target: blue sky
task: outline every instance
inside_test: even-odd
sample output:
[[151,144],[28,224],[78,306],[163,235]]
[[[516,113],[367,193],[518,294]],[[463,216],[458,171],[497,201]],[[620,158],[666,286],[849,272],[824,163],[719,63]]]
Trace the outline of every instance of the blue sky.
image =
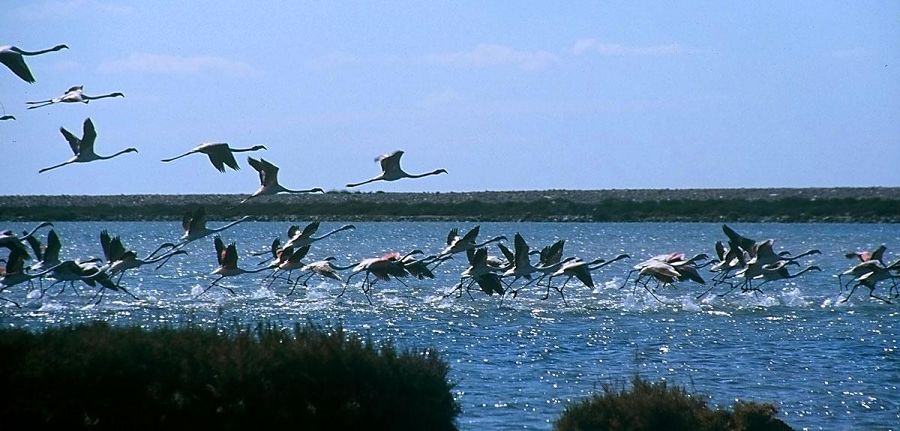
[[[445,167],[450,174],[362,186],[363,191],[477,191],[481,190],[856,186],[900,186],[900,2],[532,2],[292,2],[247,6],[242,2],[121,2],[95,0],[11,1],[0,19],[0,42],[35,51],[65,42],[72,49],[26,58],[37,82],[31,85],[0,68],[0,104],[18,120],[0,122],[0,143],[6,156],[6,194],[250,193],[258,187],[256,174],[241,155],[242,170],[220,175],[201,154],[166,164],[158,162],[206,142],[227,142],[238,148],[264,143],[269,151],[254,153],[281,167],[280,180],[285,187],[338,189],[378,174],[375,156],[402,148],[404,169],[415,174]],[[58,127],[79,131],[85,117],[92,117],[98,131],[96,151],[105,155],[133,145],[141,152],[106,161],[72,165],[40,175],[37,170],[72,157]],[[25,101],[49,99],[80,83],[89,95],[120,91],[127,97],[25,111]]]

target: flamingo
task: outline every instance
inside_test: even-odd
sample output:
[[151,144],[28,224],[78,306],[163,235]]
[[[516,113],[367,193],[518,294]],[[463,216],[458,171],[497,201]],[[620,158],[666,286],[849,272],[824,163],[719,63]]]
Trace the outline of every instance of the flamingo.
[[304,286],[313,275],[318,275],[327,278],[339,281],[343,281],[338,272],[344,270],[349,269],[353,266],[336,266],[333,262],[337,259],[333,256],[329,256],[321,260],[312,262],[301,267],[301,270],[310,272],[310,274],[303,282]]
[[83,85],[70,87],[62,96],[42,101],[30,101],[25,103],[31,106],[26,109],[34,109],[58,103],[82,103],[87,104],[92,100],[115,97],[124,97],[124,94],[120,92],[115,92],[97,96],[88,96],[83,93]]
[[871,271],[864,274],[856,279],[857,283],[851,290],[847,297],[840,302],[842,303],[847,302],[859,286],[864,286],[869,288],[870,292],[869,296],[883,301],[886,303],[891,304],[890,300],[874,294],[875,285],[876,285],[878,281],[889,279],[892,281],[892,286],[891,290],[892,292],[897,285],[896,281],[900,276],[891,274],[891,271],[896,270],[900,265],[900,260],[886,267],[876,267]]
[[[109,232],[105,230],[100,233],[101,246],[107,263],[102,270],[110,276],[120,274],[119,279],[114,283],[118,286],[126,270],[162,261],[158,268],[162,266],[173,256],[188,253],[185,251],[176,249],[175,245],[171,243],[164,243],[146,257],[142,259],[137,258],[136,252],[125,248],[119,236],[110,237]],[[155,255],[167,247],[170,250],[158,256]]]
[[[219,275],[219,278],[215,280],[199,294],[197,296],[201,296],[214,286],[217,286],[220,281],[226,277],[236,276],[241,274],[256,273],[269,269],[266,267],[253,270],[245,270],[237,266],[238,258],[238,253],[236,249],[236,244],[233,242],[226,248],[220,236],[214,237],[214,244],[219,267],[212,272],[212,275]],[[233,294],[235,293],[233,289],[223,286],[218,286]]]
[[80,139],[61,126],[60,131],[68,142],[74,154],[74,157],[63,163],[39,170],[39,173],[41,173],[73,163],[82,163],[100,160],[110,159],[129,152],[137,152],[138,150],[134,148],[128,148],[110,156],[99,156],[94,151],[94,143],[97,136],[94,125],[89,117],[84,121],[83,130],[83,137]]
[[[550,287],[558,291],[565,305],[566,301],[562,290],[570,280],[574,277],[583,283],[587,288],[594,289],[595,285],[592,277],[591,272],[609,265],[615,262],[624,259],[631,257],[627,254],[621,254],[608,261],[601,258],[590,261],[585,261],[578,259],[570,261],[562,265],[554,272],[550,276],[547,283],[547,291],[543,300],[549,299]],[[558,287],[552,287],[552,279],[559,276],[567,276],[568,278]]]
[[316,237],[311,235],[317,232],[320,224],[317,220],[308,224],[303,230],[298,232],[298,229],[295,229],[292,235],[289,229],[289,234],[292,237],[283,245],[286,247],[290,246],[296,248],[304,247],[326,238],[332,235],[343,231],[355,229],[355,226],[351,224],[341,226],[323,235]]
[[458,236],[458,229],[454,228],[449,231],[446,242],[446,247],[436,256],[443,257],[481,247],[494,242],[504,241],[508,238],[504,236],[498,236],[482,243],[476,243],[475,240],[480,231],[480,226],[476,226],[462,236]]
[[800,265],[795,261],[780,261],[765,268],[761,273],[753,278],[757,280],[764,280],[753,290],[759,290],[760,287],[768,282],[795,278],[800,276],[805,273],[811,271],[821,271],[820,267],[813,265],[808,267],[794,274],[790,274],[787,268],[788,264]]
[[205,207],[199,206],[195,211],[186,213],[183,217],[182,222],[184,233],[181,238],[181,242],[176,244],[176,248],[182,247],[188,243],[202,238],[207,236],[221,232],[249,219],[249,216],[245,216],[222,227],[214,229],[206,228],[207,218]]
[[0,121],[12,120],[16,120],[16,118],[14,116],[10,115],[2,115],[4,116],[0,116]]
[[[74,281],[82,281],[92,287],[96,286],[95,278],[91,278],[101,270],[101,267],[97,264],[103,261],[99,258],[92,258],[84,261],[74,260],[63,261],[51,271],[50,277],[56,280],[47,287],[41,290],[41,298],[50,288],[59,283],[69,282],[74,291],[78,294],[78,290],[74,286]],[[66,289],[64,287],[60,294]]]
[[[471,299],[475,300],[470,291],[472,285],[477,283],[482,291],[490,296],[496,293],[502,296],[505,292],[500,277],[497,273],[499,269],[489,263],[487,248],[482,247],[480,248],[471,248],[466,251],[469,266],[461,275],[460,282],[443,296],[448,297],[457,291],[462,295],[463,288]],[[464,282],[466,278],[470,279],[469,283],[463,287]]]
[[0,63],[2,63],[23,80],[29,83],[34,83],[35,79],[24,60],[23,56],[33,56],[69,48],[64,43],[48,49],[32,52],[26,51],[14,46],[0,46]]
[[219,171],[224,173],[227,166],[235,170],[239,170],[240,168],[232,153],[243,152],[248,152],[268,149],[263,145],[258,145],[248,148],[232,148],[226,143],[204,143],[185,153],[171,158],[160,160],[163,162],[170,162],[189,155],[199,153],[206,154],[213,165]]
[[[338,298],[342,297],[353,276],[362,272],[366,273],[362,286],[363,291],[370,304],[372,303],[369,292],[372,286],[378,280],[388,281],[392,276],[398,279],[410,275],[401,262],[406,256],[402,256],[396,252],[391,252],[379,257],[365,259],[361,261],[353,267],[352,273],[346,280],[343,288]],[[370,283],[369,276],[373,276],[377,279]]]
[[392,153],[383,155],[376,158],[375,161],[380,163],[382,174],[363,182],[346,184],[346,188],[355,187],[377,181],[394,181],[403,178],[419,178],[448,172],[444,169],[438,169],[427,173],[419,174],[410,174],[405,172],[400,166],[400,160],[404,152],[399,150]]
[[324,193],[324,190],[320,188],[315,188],[304,190],[294,190],[285,188],[278,183],[277,175],[279,170],[278,167],[261,158],[258,160],[248,157],[248,163],[258,172],[261,185],[259,189],[250,196],[239,202],[242,204],[249,200],[261,195],[271,195],[279,193],[310,193],[317,192]]

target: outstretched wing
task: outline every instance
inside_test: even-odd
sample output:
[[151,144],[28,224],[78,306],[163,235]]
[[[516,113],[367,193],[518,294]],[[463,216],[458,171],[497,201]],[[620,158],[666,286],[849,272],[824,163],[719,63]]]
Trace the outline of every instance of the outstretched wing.
[[309,237],[316,233],[319,228],[320,222],[318,221],[314,221],[305,226],[299,237],[305,238]]
[[51,229],[48,234],[47,245],[44,251],[44,260],[50,262],[54,262],[59,260],[59,254],[61,247],[61,242],[55,230]]
[[42,261],[44,255],[42,251],[42,246],[40,241],[33,235],[29,236],[24,237],[33,251],[38,261]]
[[29,83],[34,83],[35,79],[31,73],[21,54],[11,51],[0,52],[0,62],[5,65],[18,76],[25,81]]
[[83,135],[81,140],[80,151],[78,152],[93,152],[94,147],[94,143],[97,135],[94,125],[89,117],[84,121],[83,128]]
[[69,144],[70,147],[74,155],[78,155],[80,151],[81,140],[73,134],[64,128],[60,126],[60,131]]
[[264,186],[278,182],[277,181],[277,175],[279,168],[276,166],[261,158],[258,160],[248,157],[248,163],[258,172],[260,180],[260,184]]
[[382,171],[385,172],[395,171],[400,169],[400,160],[404,152],[399,150],[392,153],[380,156],[376,159],[380,164]]
[[449,232],[446,240],[446,244],[449,246],[453,244],[458,237],[458,228],[453,227]]
[[207,215],[205,209],[205,207],[201,205],[194,212],[191,217],[189,227],[189,231],[194,232],[199,232],[203,230],[206,226],[207,220]]
[[216,252],[217,262],[222,267],[224,260],[226,248],[220,236],[216,236],[214,239],[214,244]]

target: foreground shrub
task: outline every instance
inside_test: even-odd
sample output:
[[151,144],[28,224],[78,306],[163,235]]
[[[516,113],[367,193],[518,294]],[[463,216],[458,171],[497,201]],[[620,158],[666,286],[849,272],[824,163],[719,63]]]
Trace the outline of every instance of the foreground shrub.
[[432,351],[398,353],[390,344],[378,348],[338,329],[328,333],[318,328],[297,326],[291,332],[260,324],[255,330],[239,329],[227,334],[200,328],[161,329],[119,328],[97,323],[33,333],[21,330],[0,329],[0,416],[6,429],[32,427],[117,429],[157,427],[210,429],[293,428],[312,430],[337,429],[452,430],[459,410],[447,381],[448,365]]
[[702,397],[689,395],[683,388],[667,386],[666,382],[652,383],[634,376],[631,390],[617,389],[611,385],[603,385],[603,393],[569,406],[555,423],[555,431],[619,430],[648,431],[652,430],[689,431],[738,430],[752,431],[775,430],[792,430],[785,423],[775,417],[777,410],[770,404],[747,402],[737,402],[732,411],[710,408]]

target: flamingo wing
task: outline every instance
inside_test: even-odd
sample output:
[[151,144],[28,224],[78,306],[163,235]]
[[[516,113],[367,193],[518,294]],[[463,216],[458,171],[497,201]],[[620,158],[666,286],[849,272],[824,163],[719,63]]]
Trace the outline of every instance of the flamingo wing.
[[50,262],[59,261],[59,254],[61,247],[61,242],[58,235],[55,230],[51,229],[48,234],[47,246],[44,250],[44,259]]
[[86,118],[84,122],[83,127],[83,135],[81,141],[80,149],[79,153],[90,152],[94,152],[94,143],[97,136],[94,124],[90,118]]
[[214,239],[214,245],[216,252],[217,263],[221,266],[223,265],[225,249],[225,246],[220,236],[216,236]]
[[380,164],[381,168],[383,172],[394,172],[400,170],[400,160],[404,152],[399,150],[392,153],[380,156],[376,159]]
[[69,144],[70,148],[76,157],[80,152],[81,140],[73,134],[63,127],[60,127],[60,131]]
[[449,246],[453,244],[458,238],[458,228],[453,227],[449,232],[446,240],[446,244]]

